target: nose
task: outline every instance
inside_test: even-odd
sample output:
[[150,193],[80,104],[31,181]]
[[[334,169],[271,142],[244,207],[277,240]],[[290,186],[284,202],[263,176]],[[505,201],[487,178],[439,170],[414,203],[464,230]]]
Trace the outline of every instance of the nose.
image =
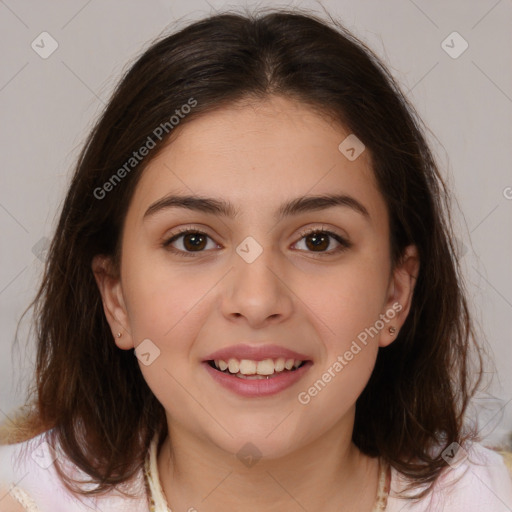
[[225,281],[222,296],[222,312],[230,321],[245,322],[253,328],[259,328],[271,323],[279,323],[290,317],[293,309],[293,294],[290,279],[290,274],[284,267],[279,265],[278,260],[271,247],[266,247],[254,261],[248,262],[235,253],[233,269],[228,275]]

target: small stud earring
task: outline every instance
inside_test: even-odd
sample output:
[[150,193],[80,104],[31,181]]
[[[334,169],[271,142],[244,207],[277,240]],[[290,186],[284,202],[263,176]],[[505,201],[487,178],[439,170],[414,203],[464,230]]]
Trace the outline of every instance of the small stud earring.
[[388,330],[390,334],[394,334],[396,332],[396,328],[392,326],[391,328],[390,326]]
[[121,331],[120,333],[119,331],[116,336],[118,337],[116,338],[120,338],[122,335]]

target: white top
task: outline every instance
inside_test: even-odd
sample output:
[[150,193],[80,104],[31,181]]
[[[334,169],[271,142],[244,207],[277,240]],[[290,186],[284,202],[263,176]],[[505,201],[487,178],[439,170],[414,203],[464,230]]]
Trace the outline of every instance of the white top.
[[[55,455],[42,433],[31,440],[16,444],[0,446],[0,512],[2,497],[8,492],[30,512],[82,512],[96,510],[103,512],[115,511],[138,512],[169,512],[158,478],[156,436],[151,444],[146,461],[147,481],[143,470],[121,488],[137,495],[135,499],[128,498],[114,490],[102,496],[90,497],[72,495],[64,486],[57,475],[53,462]],[[391,491],[384,509],[373,509],[394,512],[512,512],[512,480],[501,455],[479,444],[473,444],[467,449],[467,458],[461,460],[458,464],[443,471],[435,484],[434,491],[419,501],[407,501],[395,497],[396,493],[408,482],[393,468],[389,469]],[[65,464],[71,476],[87,479],[87,475],[79,470],[67,460]],[[378,486],[382,490],[384,482],[382,478]],[[59,454],[59,462],[64,462]]]

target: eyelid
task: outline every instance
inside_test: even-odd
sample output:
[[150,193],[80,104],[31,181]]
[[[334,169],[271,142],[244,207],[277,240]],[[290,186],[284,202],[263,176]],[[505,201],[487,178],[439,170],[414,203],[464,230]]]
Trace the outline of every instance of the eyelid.
[[346,250],[351,248],[353,244],[348,238],[348,237],[337,232],[325,225],[321,225],[320,227],[316,226],[316,227],[307,228],[303,230],[299,233],[299,238],[294,244],[294,245],[299,242],[304,238],[309,235],[315,233],[323,233],[330,237],[335,239],[340,245],[338,248],[332,249],[329,251],[321,251],[316,253],[313,251],[305,251],[311,254],[318,257],[334,255],[338,254]]
[[[340,253],[344,250],[351,248],[353,244],[349,241],[347,237],[336,232],[324,225],[318,226],[303,229],[298,234],[298,239],[292,244],[295,245],[305,237],[313,233],[323,233],[337,241],[340,245],[338,248],[327,251],[322,251],[315,253],[315,251],[305,251],[317,257],[328,256]],[[164,248],[179,255],[186,256],[194,256],[197,254],[207,253],[211,250],[193,251],[183,251],[172,247],[171,244],[182,236],[191,233],[199,234],[205,236],[219,245],[204,229],[192,225],[180,228],[174,233],[165,238],[161,245]]]
[[203,234],[207,236],[211,236],[202,228],[198,227],[194,225],[189,225],[189,226],[177,228],[177,230],[169,235],[164,235],[162,245],[167,245],[175,239],[179,237],[180,235],[190,233],[190,232]]
[[299,232],[299,236],[302,237],[306,236],[312,233],[318,232],[322,232],[337,236],[338,237],[344,239],[344,241],[348,242],[348,241],[345,236],[335,231],[329,227],[322,224],[321,226],[317,226],[306,228],[302,230]]
[[214,240],[204,229],[195,227],[192,225],[185,227],[180,228],[174,233],[173,233],[167,237],[161,242],[161,246],[165,249],[181,256],[195,256],[195,254],[206,253],[210,251],[183,251],[175,248],[171,246],[172,243],[184,235],[191,233],[203,235],[213,241],[218,245]]

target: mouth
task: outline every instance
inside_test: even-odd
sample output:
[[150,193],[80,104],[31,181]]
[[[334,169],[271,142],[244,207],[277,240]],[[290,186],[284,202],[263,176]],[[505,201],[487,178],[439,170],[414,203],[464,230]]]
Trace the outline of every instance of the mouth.
[[214,382],[229,392],[244,398],[260,399],[277,395],[285,390],[290,389],[301,380],[313,364],[312,360],[287,359],[281,358],[256,360],[228,358],[228,360],[222,359],[209,359],[203,362],[203,366]]
[[242,379],[253,380],[271,379],[284,374],[295,372],[310,361],[304,360],[279,358],[273,359],[269,358],[257,361],[248,359],[240,359],[231,358],[227,360],[219,359],[205,361],[209,366],[221,373]]

